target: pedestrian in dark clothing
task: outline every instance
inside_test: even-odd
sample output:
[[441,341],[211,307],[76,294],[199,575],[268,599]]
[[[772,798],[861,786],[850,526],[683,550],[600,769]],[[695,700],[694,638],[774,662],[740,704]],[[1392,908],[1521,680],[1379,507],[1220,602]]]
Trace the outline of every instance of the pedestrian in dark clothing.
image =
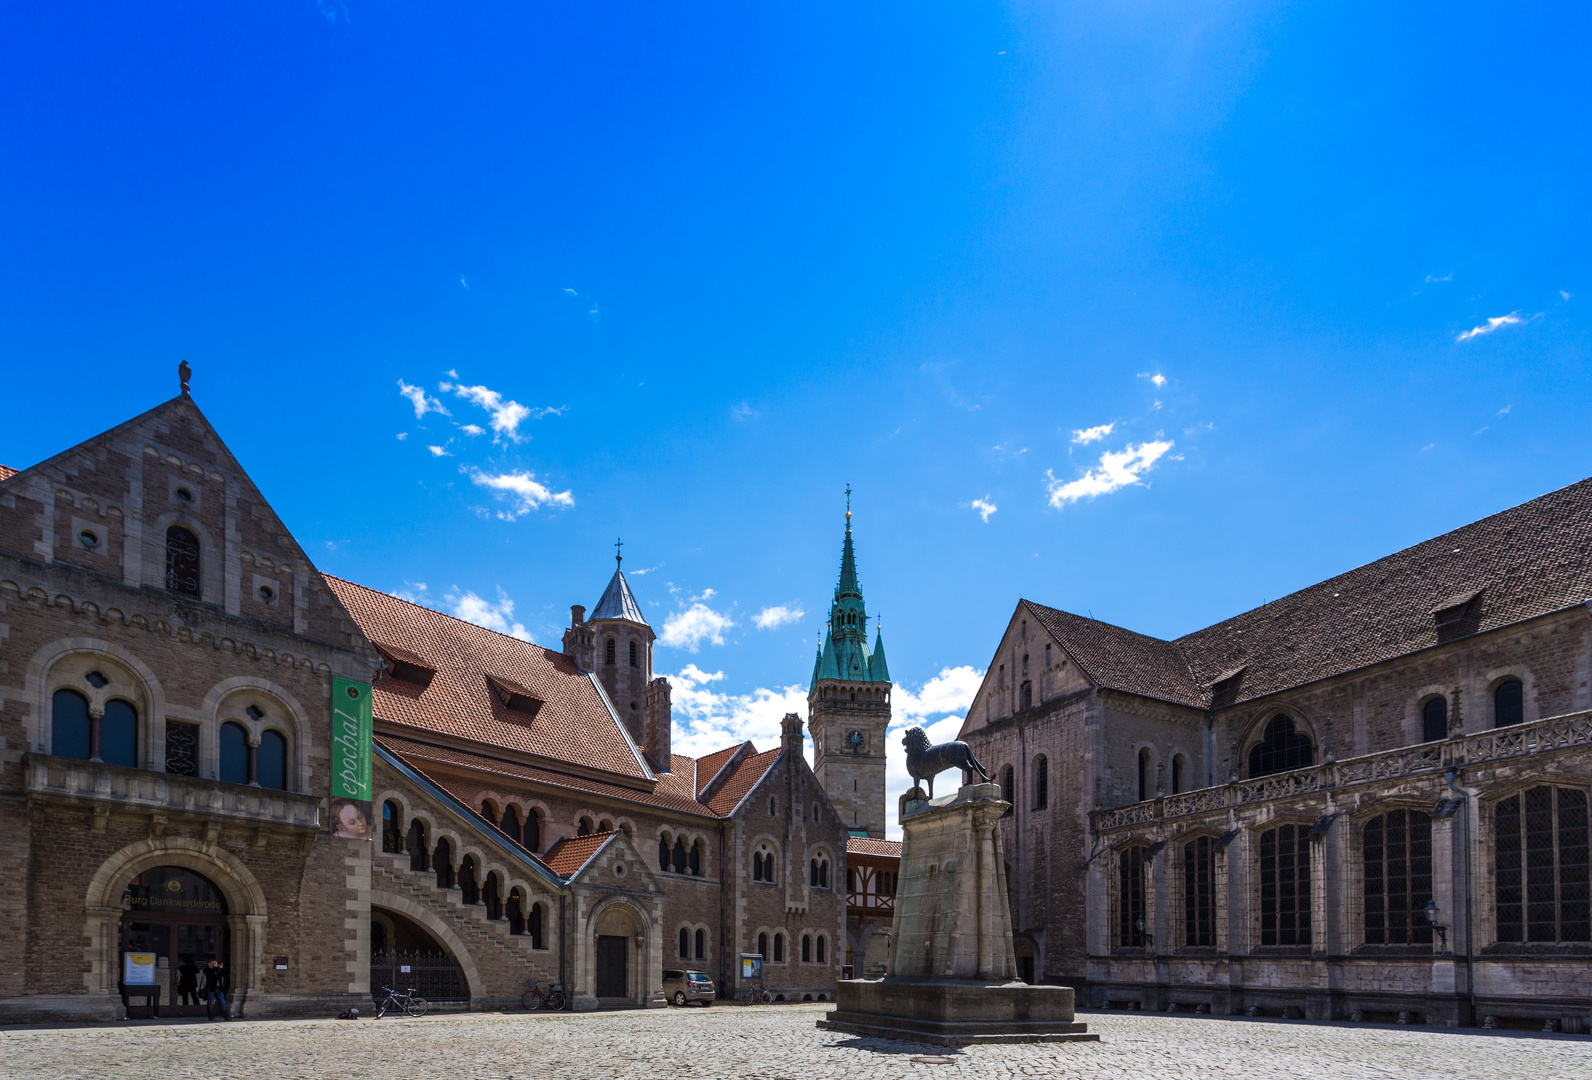
[[215,1019],[218,1010],[222,1020],[229,1020],[227,999],[225,994],[227,978],[225,971],[218,961],[211,959],[204,971],[205,983],[203,989],[206,999],[207,1019]]
[[184,956],[178,968],[178,979],[176,988],[182,1005],[199,1005],[198,986],[199,969],[192,956]]

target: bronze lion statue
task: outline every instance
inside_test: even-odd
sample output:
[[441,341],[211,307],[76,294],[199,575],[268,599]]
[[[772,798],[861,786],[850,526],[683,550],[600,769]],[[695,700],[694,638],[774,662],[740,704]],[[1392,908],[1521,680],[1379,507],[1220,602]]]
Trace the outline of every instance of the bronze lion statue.
[[904,733],[903,744],[906,749],[907,769],[914,782],[927,781],[929,798],[933,799],[933,781],[937,774],[949,769],[962,769],[978,775],[985,782],[990,782],[992,777],[978,761],[966,743],[955,741],[932,746],[924,729],[916,726]]

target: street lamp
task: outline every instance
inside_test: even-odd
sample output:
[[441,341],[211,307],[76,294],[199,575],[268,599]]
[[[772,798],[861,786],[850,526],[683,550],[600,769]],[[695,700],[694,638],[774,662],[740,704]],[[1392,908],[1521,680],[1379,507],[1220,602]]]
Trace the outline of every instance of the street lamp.
[[1145,920],[1141,915],[1136,922],[1136,928],[1145,946],[1150,947],[1154,946],[1153,935],[1145,931]]
[[1446,936],[1447,927],[1437,922],[1439,910],[1434,900],[1430,900],[1424,909],[1424,913],[1431,928],[1438,933],[1441,945],[1441,951],[1445,954],[1448,950]]

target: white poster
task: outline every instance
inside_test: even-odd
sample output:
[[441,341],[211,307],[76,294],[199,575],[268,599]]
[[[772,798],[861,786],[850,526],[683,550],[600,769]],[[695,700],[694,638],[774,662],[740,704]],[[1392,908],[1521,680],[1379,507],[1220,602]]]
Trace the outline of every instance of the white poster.
[[142,953],[126,952],[124,956],[124,983],[128,985],[154,985],[156,981],[156,955],[151,953]]

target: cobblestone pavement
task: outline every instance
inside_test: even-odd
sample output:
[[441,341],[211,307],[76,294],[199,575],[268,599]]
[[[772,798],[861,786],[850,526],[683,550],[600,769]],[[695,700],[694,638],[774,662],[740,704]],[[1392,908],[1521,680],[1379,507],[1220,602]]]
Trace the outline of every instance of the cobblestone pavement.
[[175,1078],[267,1080],[440,1080],[575,1080],[626,1077],[879,1080],[993,1077],[1270,1078],[1404,1077],[1449,1080],[1592,1078],[1592,1038],[1526,1036],[1468,1031],[1110,1014],[1080,1015],[1102,1037],[1099,1043],[975,1047],[959,1052],[817,1030],[820,1006],[728,1007],[605,1014],[563,1015],[465,1014],[361,1021],[305,1020],[0,1030],[0,1078]]

